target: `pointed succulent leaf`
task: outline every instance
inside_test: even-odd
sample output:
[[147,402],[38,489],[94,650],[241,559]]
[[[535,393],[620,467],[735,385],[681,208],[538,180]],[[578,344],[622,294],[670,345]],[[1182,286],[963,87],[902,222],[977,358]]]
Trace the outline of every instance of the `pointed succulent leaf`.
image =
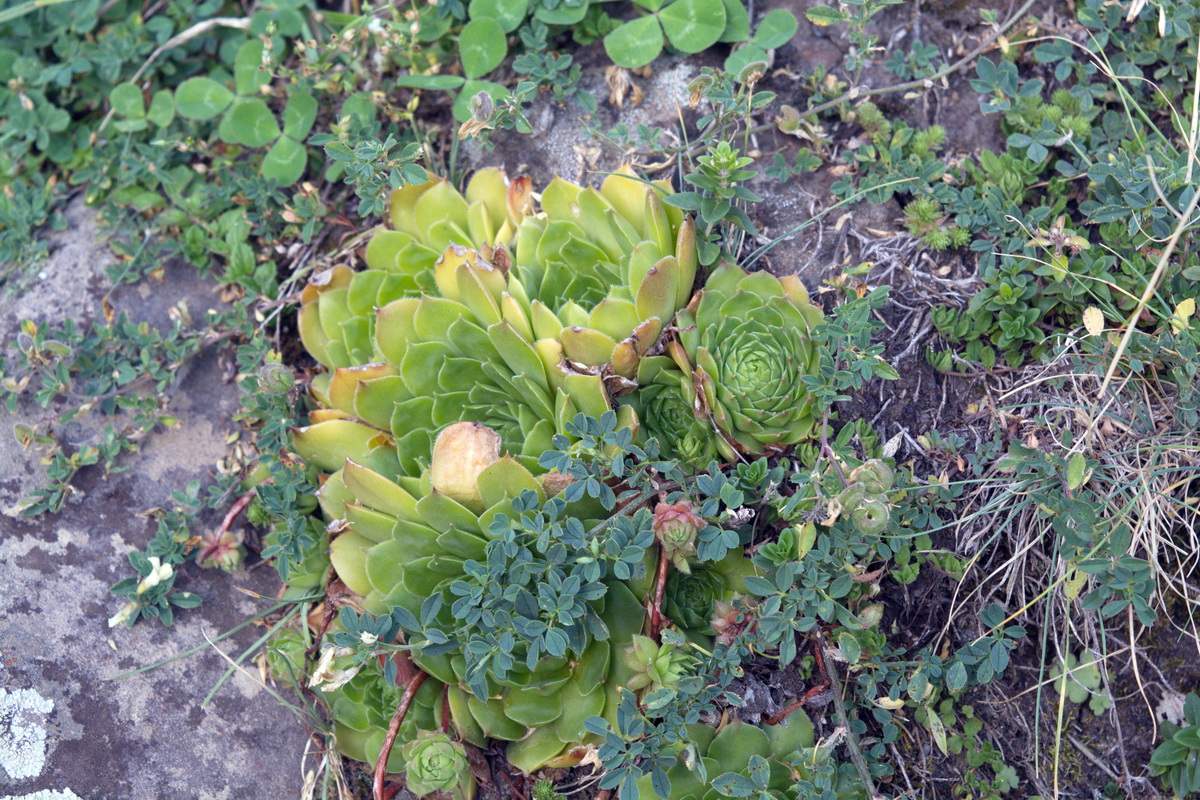
[[360,382],[386,376],[396,375],[397,371],[392,365],[381,363],[372,363],[358,366],[346,367],[340,367],[334,371],[327,390],[330,403],[335,407],[344,411],[354,412],[354,396]]
[[373,460],[372,453],[379,445],[380,430],[345,419],[334,419],[297,429],[293,437],[293,445],[300,456],[323,471],[333,472],[341,468],[347,457],[364,464]]
[[566,746],[551,726],[535,728],[526,738],[508,745],[506,756],[511,764],[527,774],[535,772],[560,755]]
[[374,543],[370,540],[353,532],[345,532],[333,539],[330,544],[330,557],[332,564],[340,579],[353,591],[362,595],[370,593],[373,588],[368,578],[366,568],[367,552]]
[[545,495],[541,485],[531,473],[512,458],[506,455],[482,470],[477,479],[478,488],[485,507],[490,508],[505,500],[513,499],[525,491],[534,491],[539,497],[539,501],[544,502]]
[[663,204],[657,192],[651,188],[645,192],[646,208],[644,214],[645,219],[643,233],[644,238],[655,243],[660,253],[664,256],[675,253],[675,238],[672,232],[671,224]]
[[502,318],[511,325],[520,337],[528,341],[534,341],[535,337],[530,307],[519,300],[513,293],[505,292],[500,297],[500,306]]
[[342,480],[349,491],[360,504],[395,517],[408,520],[417,520],[416,500],[411,494],[396,483],[374,471],[351,460],[347,460],[341,472]]
[[630,333],[640,324],[643,318],[639,316],[637,308],[631,301],[609,296],[604,299],[593,308],[589,315],[588,327],[601,332],[610,338],[616,340],[628,337]]
[[636,303],[639,315],[644,319],[654,317],[660,320],[671,320],[676,312],[675,297],[679,292],[678,287],[680,276],[679,264],[672,255],[662,259],[653,266],[637,290]]
[[421,196],[438,184],[440,180],[434,179],[421,184],[408,184],[392,192],[389,205],[389,216],[392,227],[397,230],[405,232],[420,241],[424,241],[424,232],[419,228],[415,214],[416,205]]
[[459,228],[466,227],[468,205],[466,199],[447,181],[440,179],[433,181],[433,186],[418,197],[413,208],[413,214],[417,231],[424,236],[427,243],[436,250],[443,250],[452,243],[468,246],[474,245],[469,241],[439,241],[431,237],[431,232],[440,224],[448,223]]
[[640,231],[644,224],[646,185],[633,171],[631,166],[624,165],[615,172],[607,176],[601,186],[600,192],[620,215]]
[[345,519],[355,533],[375,543],[387,541],[391,539],[396,519],[388,515],[357,504],[348,504],[345,509]]
[[509,185],[507,178],[503,170],[494,167],[478,170],[467,184],[465,196],[469,204],[483,203],[493,224],[500,225],[508,218],[507,204]]
[[377,310],[375,332],[376,346],[385,359],[393,364],[401,364],[407,351],[409,343],[418,341],[415,322],[416,313],[421,301],[417,298],[404,298],[393,302]]
[[564,328],[560,337],[565,355],[572,361],[587,366],[598,367],[611,362],[616,341],[597,330],[580,327]]

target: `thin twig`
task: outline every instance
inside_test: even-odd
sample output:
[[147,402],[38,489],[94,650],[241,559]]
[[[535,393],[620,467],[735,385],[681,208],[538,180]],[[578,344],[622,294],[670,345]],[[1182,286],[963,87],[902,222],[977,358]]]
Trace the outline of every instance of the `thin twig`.
[[[837,673],[837,668],[833,658],[825,659],[826,672],[830,685],[832,699],[839,722],[845,731],[846,741],[853,763],[858,771],[870,798],[874,800],[880,797],[873,780],[857,735],[851,727],[842,698],[840,682]],[[818,647],[824,652],[827,643],[822,633],[816,633]]]
[[[136,84],[148,68],[165,52],[196,37],[220,27],[225,27],[243,30],[249,30],[251,21],[249,18],[220,17],[202,21],[173,37],[154,50],[147,59],[131,78],[129,82]],[[95,143],[115,113],[114,109],[110,108],[95,132],[91,135],[91,142]]]
[[1169,261],[1183,233],[1187,229],[1189,220],[1200,202],[1200,192],[1195,192],[1170,237],[1160,257],[1156,268],[1140,298],[1126,322],[1126,330],[1107,369],[1097,396],[1097,404],[1101,401],[1118,368],[1120,360],[1137,328],[1137,321],[1156,291],[1165,272]]
[[401,725],[415,697],[417,691],[428,677],[427,673],[422,671],[417,673],[409,683],[392,718],[374,771],[373,788],[373,800],[386,800],[384,784],[388,761]]

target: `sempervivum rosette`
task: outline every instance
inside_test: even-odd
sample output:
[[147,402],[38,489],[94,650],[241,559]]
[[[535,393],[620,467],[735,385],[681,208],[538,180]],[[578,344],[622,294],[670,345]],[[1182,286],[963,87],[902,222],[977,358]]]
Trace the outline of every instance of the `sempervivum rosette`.
[[[677,317],[678,339],[670,343],[667,350],[682,375],[678,386],[685,402],[699,420],[710,423],[715,430],[714,445],[726,459],[735,459],[739,453],[755,455],[796,444],[810,437],[814,430],[813,399],[803,379],[817,367],[817,354],[812,332],[823,319],[821,310],[809,302],[807,291],[795,275],[780,279],[762,272],[748,274],[733,264],[724,264],[712,273],[703,289]],[[665,438],[648,425],[650,434]]]

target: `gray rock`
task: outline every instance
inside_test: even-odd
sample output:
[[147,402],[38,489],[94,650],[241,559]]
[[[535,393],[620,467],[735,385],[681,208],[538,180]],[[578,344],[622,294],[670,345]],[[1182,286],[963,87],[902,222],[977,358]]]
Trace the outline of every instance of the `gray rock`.
[[[0,797],[109,799],[168,798],[275,800],[300,797],[302,756],[306,738],[304,727],[259,684],[257,666],[233,677],[205,709],[199,703],[228,666],[212,649],[126,680],[109,680],[115,675],[153,663],[201,644],[264,609],[265,604],[235,590],[240,586],[271,596],[279,586],[271,567],[226,573],[184,565],[175,586],[202,595],[202,607],[180,612],[172,629],[152,621],[110,629],[107,621],[123,603],[107,591],[113,583],[132,574],[127,551],[144,548],[155,528],[142,512],[169,504],[169,493],[193,480],[208,481],[215,461],[226,453],[226,437],[238,428],[231,418],[239,400],[226,357],[207,352],[196,358],[176,390],[171,406],[181,422],[173,429],[156,432],[121,462],[129,470],[106,478],[86,469],[77,481],[80,490],[61,513],[30,519],[17,515],[15,502],[45,479],[38,452],[22,451],[9,432],[10,417],[0,431],[0,712]],[[90,211],[75,203],[68,211],[69,230],[51,236],[51,257],[21,293],[0,302],[0,342],[13,342],[21,317],[50,322],[71,316],[81,323],[97,314],[106,285],[103,269],[113,257],[101,243]],[[170,264],[162,281],[123,287],[110,296],[115,307],[152,324],[165,324],[167,308],[185,298],[195,320],[220,303],[213,283],[201,280],[190,266]],[[253,625],[219,645],[234,657],[265,631]],[[35,421],[48,413],[31,404],[19,406],[16,418]],[[202,515],[194,529],[216,525],[220,520]],[[86,438],[87,424],[74,434]]]

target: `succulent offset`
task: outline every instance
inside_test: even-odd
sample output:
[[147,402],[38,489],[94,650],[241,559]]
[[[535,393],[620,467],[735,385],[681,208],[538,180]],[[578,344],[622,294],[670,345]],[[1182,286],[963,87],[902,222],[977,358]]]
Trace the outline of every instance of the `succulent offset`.
[[748,274],[728,262],[714,270],[699,293],[677,317],[678,337],[667,349],[675,368],[659,360],[645,359],[639,371],[640,382],[662,383],[666,391],[678,391],[684,404],[698,419],[715,427],[714,446],[727,459],[735,459],[739,453],[760,454],[803,442],[814,432],[813,398],[803,380],[816,369],[816,347],[812,331],[824,319],[821,310],[809,302],[807,292],[796,276],[778,278],[762,272]]
[[740,550],[733,550],[720,562],[692,564],[687,572],[680,570],[673,571],[667,579],[663,610],[667,618],[689,636],[697,637],[714,635],[713,622],[720,606],[732,604],[739,596],[746,593],[744,577],[753,572],[753,566]]
[[[373,658],[354,671],[349,655],[338,655],[335,648],[327,648],[318,667],[306,679],[303,671],[305,647],[302,635],[295,631],[284,630],[274,636],[268,649],[268,664],[275,679],[291,682],[300,679],[314,688],[325,705],[331,722],[334,742],[339,752],[353,759],[373,763],[379,759],[392,715],[405,690],[405,686],[387,682],[383,668]],[[426,680],[418,690],[399,732],[399,741],[415,740],[419,731],[436,729],[440,723],[444,687],[437,680]],[[388,771],[398,773],[406,769],[405,755],[399,747],[390,752],[387,764]],[[330,634],[339,628],[336,619],[329,629]]]
[[445,734],[422,731],[412,740],[405,743],[400,751],[406,765],[406,786],[416,796],[423,797],[437,793],[452,800],[473,800],[476,788],[476,780],[470,768],[464,747]]

